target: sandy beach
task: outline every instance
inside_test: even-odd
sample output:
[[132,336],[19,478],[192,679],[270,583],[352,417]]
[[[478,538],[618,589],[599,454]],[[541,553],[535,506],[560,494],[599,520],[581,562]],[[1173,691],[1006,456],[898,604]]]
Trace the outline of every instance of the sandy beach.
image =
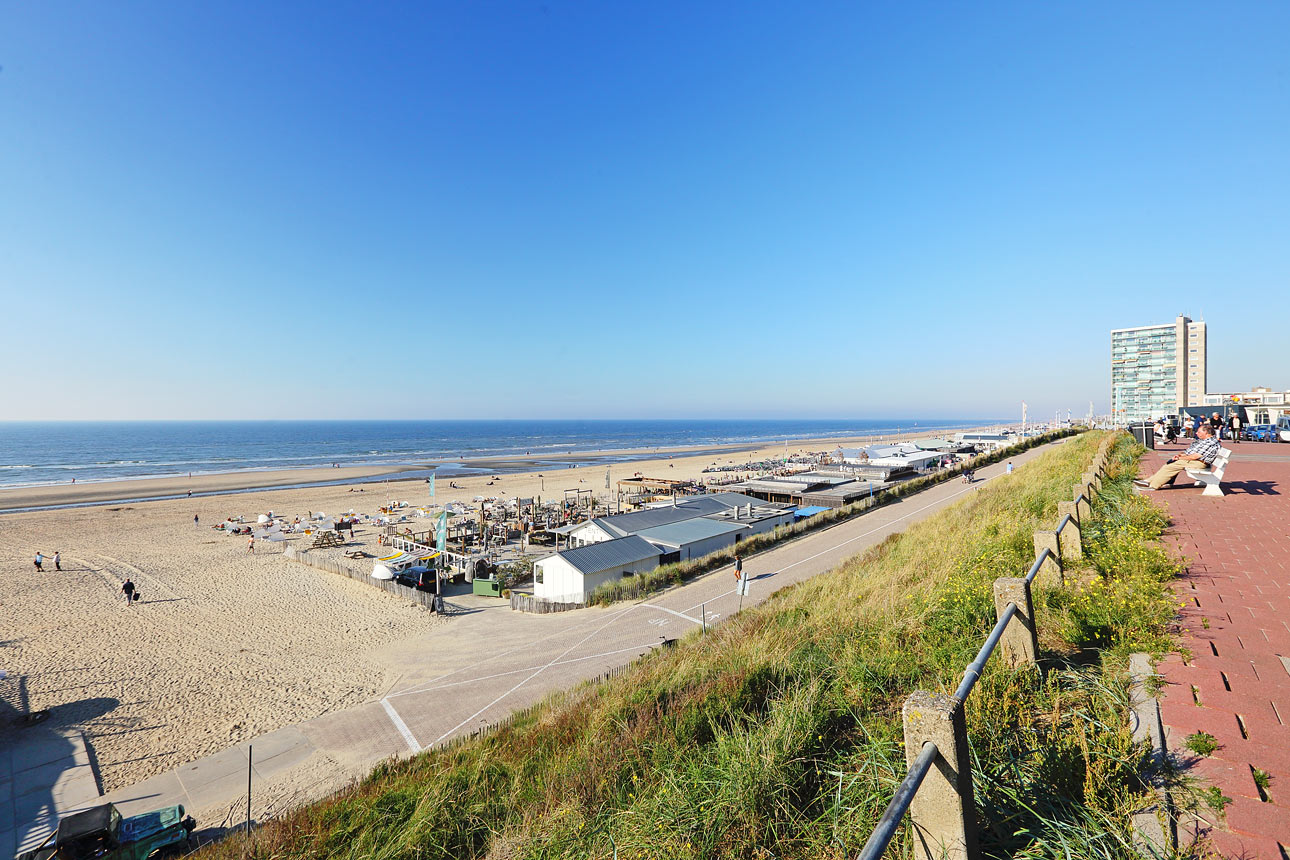
[[[389,482],[283,489],[6,514],[0,517],[0,559],[10,584],[0,598],[0,667],[25,684],[31,710],[51,709],[53,725],[82,729],[95,754],[105,790],[121,787],[269,731],[377,697],[394,682],[394,669],[381,657],[437,626],[452,623],[371,587],[285,559],[278,544],[247,552],[247,541],[209,528],[229,516],[253,516],[270,510],[289,517],[313,511],[374,513],[378,506],[395,499],[423,506],[431,501],[425,480],[396,480]],[[566,489],[589,489],[606,496],[604,464],[572,469],[459,478],[437,481],[436,504],[484,496],[561,498]],[[611,466],[612,480],[634,475],[699,480],[705,467],[783,456],[783,442],[737,453],[660,452],[657,458]],[[145,497],[173,492],[216,493],[245,488],[249,474],[114,483],[111,490]],[[0,492],[0,505],[73,504],[101,499],[107,484],[85,484]],[[290,483],[371,476],[372,470],[322,469],[254,474],[251,480]],[[789,443],[788,453],[829,450],[856,441],[832,439]],[[38,550],[49,556],[61,550],[63,571],[36,572],[31,559]],[[128,607],[119,590],[127,576],[139,587],[143,599]]]

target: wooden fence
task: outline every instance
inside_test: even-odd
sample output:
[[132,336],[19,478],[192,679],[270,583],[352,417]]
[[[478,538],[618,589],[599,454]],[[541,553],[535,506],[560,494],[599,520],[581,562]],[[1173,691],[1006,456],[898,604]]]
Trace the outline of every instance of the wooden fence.
[[512,610],[540,614],[545,614],[585,608],[587,604],[581,603],[559,603],[540,598],[528,593],[519,592],[512,590],[510,594],[510,603]]
[[377,580],[369,576],[367,571],[359,570],[352,566],[344,559],[326,556],[318,552],[287,546],[283,553],[286,558],[358,581],[377,588],[434,612],[435,595],[403,585],[393,580]]

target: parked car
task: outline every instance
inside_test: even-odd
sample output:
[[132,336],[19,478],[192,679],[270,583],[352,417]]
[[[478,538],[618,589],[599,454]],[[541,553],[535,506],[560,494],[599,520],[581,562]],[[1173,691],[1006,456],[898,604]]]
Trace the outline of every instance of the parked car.
[[419,566],[412,566],[395,574],[395,581],[405,586],[432,593],[437,593],[438,589],[437,583],[438,573],[436,569]]
[[1284,414],[1279,416],[1276,428],[1280,442],[1290,442],[1290,415]]
[[1271,424],[1250,424],[1243,427],[1243,438],[1252,441],[1276,441],[1276,426]]
[[123,817],[113,804],[107,803],[60,819],[55,831],[36,849],[19,854],[17,860],[143,860],[161,853],[183,853],[197,824],[191,816],[186,816],[183,805],[176,805],[129,817]]

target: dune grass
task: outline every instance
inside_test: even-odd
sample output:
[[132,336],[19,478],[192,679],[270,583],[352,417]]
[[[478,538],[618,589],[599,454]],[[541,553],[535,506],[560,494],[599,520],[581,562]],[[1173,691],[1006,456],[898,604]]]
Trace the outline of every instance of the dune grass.
[[[995,577],[1021,575],[1033,560],[1032,531],[1055,525],[1056,506],[1090,461],[1102,434],[1090,433],[1066,442],[953,506],[828,573],[784,590],[706,633],[689,634],[676,648],[652,652],[616,678],[556,695],[495,733],[380,767],[354,788],[262,827],[248,844],[235,838],[203,850],[207,857],[306,858],[609,858],[821,858],[854,857],[904,772],[899,706],[913,689],[951,691],[994,620],[990,584]],[[993,660],[967,707],[985,849],[993,857],[1129,857],[1127,813],[1144,795],[1145,750],[1133,745],[1125,727],[1126,690],[1119,664],[1130,650],[1163,648],[1173,605],[1164,584],[1177,568],[1155,541],[1164,522],[1153,508],[1123,489],[1138,452],[1127,436],[1119,436],[1110,478],[1085,530],[1086,563],[1069,571],[1074,587],[1037,594],[1046,671],[1012,672]],[[908,855],[907,831],[888,856]]]

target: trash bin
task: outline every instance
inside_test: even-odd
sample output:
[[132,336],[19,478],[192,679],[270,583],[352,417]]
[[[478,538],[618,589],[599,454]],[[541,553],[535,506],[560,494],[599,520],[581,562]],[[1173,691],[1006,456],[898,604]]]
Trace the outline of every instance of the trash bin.
[[501,595],[501,586],[499,581],[495,579],[475,578],[472,583],[473,587],[473,594],[500,597]]
[[1154,425],[1150,423],[1140,423],[1131,425],[1130,430],[1135,439],[1141,444],[1150,449],[1155,449],[1155,444]]

